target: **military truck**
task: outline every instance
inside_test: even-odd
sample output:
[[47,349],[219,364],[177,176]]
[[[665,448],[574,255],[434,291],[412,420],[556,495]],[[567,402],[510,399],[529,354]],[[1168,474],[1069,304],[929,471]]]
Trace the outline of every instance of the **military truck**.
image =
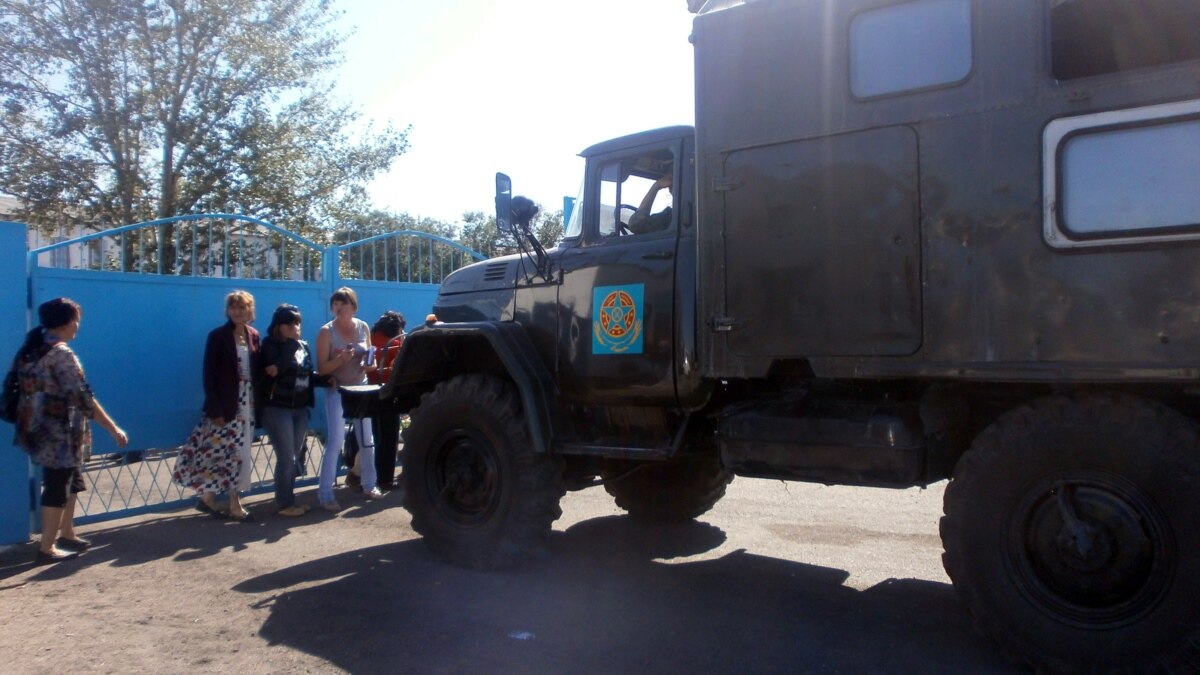
[[[1200,3],[1193,0],[714,0],[694,3],[695,125],[651,130],[587,147],[583,186],[560,243],[547,251],[530,233],[528,203],[511,196],[511,180],[498,176],[498,224],[521,244],[521,253],[462,268],[444,281],[434,310],[443,323],[410,336],[382,396],[392,410],[412,413],[403,451],[405,504],[428,546],[457,564],[486,569],[518,563],[545,542],[565,491],[602,485],[633,518],[686,521],[714,507],[734,475],[899,489],[948,480],[940,525],[946,570],[981,629],[1017,660],[1046,670],[1196,669],[1200,656],[1200,472]],[[603,73],[579,91],[576,105],[650,105],[604,94]]]

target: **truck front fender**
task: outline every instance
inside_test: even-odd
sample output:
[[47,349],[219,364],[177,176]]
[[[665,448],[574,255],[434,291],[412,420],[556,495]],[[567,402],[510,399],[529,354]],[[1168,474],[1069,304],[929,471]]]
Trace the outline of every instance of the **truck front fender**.
[[527,333],[518,324],[503,322],[466,322],[437,325],[415,331],[407,336],[395,359],[390,377],[381,390],[380,397],[388,409],[403,413],[417,406],[421,396],[442,381],[459,374],[480,373],[507,377],[516,385],[525,412],[530,438],[537,452],[547,452],[553,444],[557,415],[555,380],[538,355]]

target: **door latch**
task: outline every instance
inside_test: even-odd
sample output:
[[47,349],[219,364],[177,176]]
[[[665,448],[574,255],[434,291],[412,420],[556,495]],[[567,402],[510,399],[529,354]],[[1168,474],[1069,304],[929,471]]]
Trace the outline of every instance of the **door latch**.
[[715,316],[709,319],[710,328],[715,332],[728,332],[740,327],[741,322],[731,317],[719,316]]

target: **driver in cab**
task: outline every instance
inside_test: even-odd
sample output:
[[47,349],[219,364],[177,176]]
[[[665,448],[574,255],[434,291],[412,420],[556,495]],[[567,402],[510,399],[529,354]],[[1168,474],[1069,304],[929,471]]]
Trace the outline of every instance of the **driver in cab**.
[[659,192],[665,187],[670,194],[673,182],[671,173],[669,172],[656,180],[647,192],[636,211],[630,218],[627,229],[634,234],[644,234],[662,231],[668,228],[671,222],[673,208],[669,205],[659,213],[649,214]]

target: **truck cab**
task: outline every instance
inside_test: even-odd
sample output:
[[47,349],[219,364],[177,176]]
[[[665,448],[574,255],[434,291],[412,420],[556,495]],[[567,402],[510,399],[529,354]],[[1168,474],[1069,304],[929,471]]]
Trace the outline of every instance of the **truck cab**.
[[[709,386],[697,371],[695,311],[694,136],[692,127],[680,126],[645,132],[597,144],[581,152],[587,166],[582,191],[559,244],[547,252],[541,271],[527,255],[516,255],[477,264],[451,274],[442,287],[434,312],[449,326],[480,321],[509,321],[522,328],[553,384],[561,425],[554,429],[554,441],[575,453],[607,453],[606,447],[623,447],[628,452],[667,453],[685,409],[703,403]],[[597,429],[608,429],[613,433],[596,435]]]

